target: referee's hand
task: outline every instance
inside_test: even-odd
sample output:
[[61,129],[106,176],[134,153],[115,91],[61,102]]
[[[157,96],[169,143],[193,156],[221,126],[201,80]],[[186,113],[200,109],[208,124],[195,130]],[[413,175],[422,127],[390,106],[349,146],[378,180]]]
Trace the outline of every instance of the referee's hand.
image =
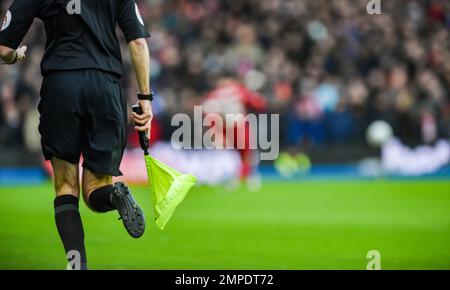
[[133,112],[132,111],[132,116],[135,123],[135,130],[143,132],[146,132],[147,136],[150,136],[151,124],[151,123],[153,116],[152,110],[151,101],[147,100],[140,100],[139,103],[143,112],[142,116],[137,114]]

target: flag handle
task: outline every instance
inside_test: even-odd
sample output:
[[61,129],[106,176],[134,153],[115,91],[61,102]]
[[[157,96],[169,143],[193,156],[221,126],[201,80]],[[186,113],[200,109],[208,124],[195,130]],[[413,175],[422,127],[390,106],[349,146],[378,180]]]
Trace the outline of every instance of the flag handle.
[[[144,155],[149,155],[148,149],[149,145],[149,138],[146,132],[139,131],[138,133],[139,135],[139,142],[141,147],[144,152]],[[132,106],[132,111],[137,114],[140,115],[144,114],[143,113],[141,106],[138,104]]]
[[[149,149],[149,140],[148,136],[145,132],[139,131],[138,130],[139,138],[139,142],[141,147],[144,152],[144,157],[148,178],[149,181],[152,180],[151,171],[151,158],[149,154],[148,147]],[[151,192],[152,202],[156,207],[157,202],[157,201],[154,187],[153,182],[150,182]],[[137,114],[139,115],[143,114],[142,107],[138,104],[136,104],[132,106],[132,111]],[[155,218],[156,220],[156,208],[155,206]]]

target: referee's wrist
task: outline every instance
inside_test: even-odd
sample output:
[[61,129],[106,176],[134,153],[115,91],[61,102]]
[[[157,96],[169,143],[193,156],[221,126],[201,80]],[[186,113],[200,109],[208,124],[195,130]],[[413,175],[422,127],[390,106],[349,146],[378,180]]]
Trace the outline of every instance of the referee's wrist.
[[138,100],[144,100],[153,101],[154,97],[153,91],[151,89],[149,94],[138,93],[137,96]]

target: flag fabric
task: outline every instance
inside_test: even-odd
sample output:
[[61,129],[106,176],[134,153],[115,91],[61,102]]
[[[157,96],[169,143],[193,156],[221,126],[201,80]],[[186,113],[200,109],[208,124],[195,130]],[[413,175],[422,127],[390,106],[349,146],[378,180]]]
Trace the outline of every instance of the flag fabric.
[[156,225],[159,229],[163,230],[173,214],[178,205],[182,202],[189,191],[195,184],[197,180],[196,177],[191,174],[182,174],[174,169],[149,155],[145,155],[145,161],[147,170],[148,178],[150,185],[151,193],[154,209]]

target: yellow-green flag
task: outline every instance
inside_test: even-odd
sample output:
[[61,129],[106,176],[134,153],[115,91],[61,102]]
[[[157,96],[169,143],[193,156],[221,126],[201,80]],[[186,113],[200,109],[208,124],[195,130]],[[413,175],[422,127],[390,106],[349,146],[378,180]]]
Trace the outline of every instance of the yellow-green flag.
[[190,174],[182,174],[158,160],[149,155],[145,155],[145,159],[146,165],[153,203],[157,228],[158,226],[162,231],[173,214],[177,206],[182,202],[189,191],[196,182],[197,181],[196,177]]

